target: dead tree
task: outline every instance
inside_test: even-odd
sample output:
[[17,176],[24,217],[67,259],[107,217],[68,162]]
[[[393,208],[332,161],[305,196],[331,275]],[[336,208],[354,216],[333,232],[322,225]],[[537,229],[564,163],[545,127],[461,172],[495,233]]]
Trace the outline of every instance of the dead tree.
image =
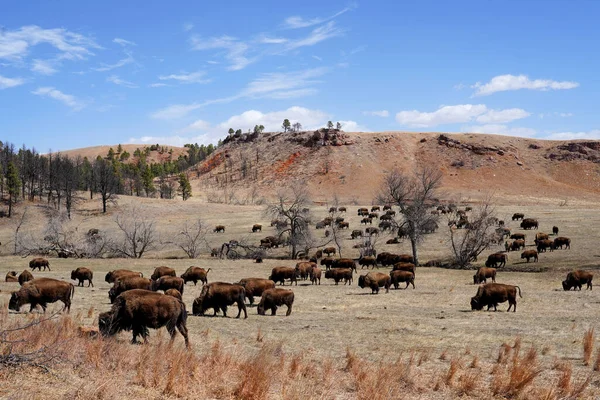
[[183,250],[190,259],[197,258],[200,253],[201,248],[205,248],[208,247],[206,236],[208,229],[202,220],[198,219],[193,223],[189,225],[187,221],[184,226],[177,236],[176,245]]
[[118,255],[131,258],[141,258],[144,253],[155,248],[159,240],[155,225],[155,221],[146,216],[143,210],[135,206],[130,209],[122,212],[115,217],[115,222],[123,235],[122,240],[113,247],[113,251]]

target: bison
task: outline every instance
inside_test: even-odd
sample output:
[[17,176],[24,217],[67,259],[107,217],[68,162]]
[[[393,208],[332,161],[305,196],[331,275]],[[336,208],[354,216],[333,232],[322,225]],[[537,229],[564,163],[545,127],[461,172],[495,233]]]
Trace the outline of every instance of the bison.
[[522,220],[520,226],[521,228],[526,230],[531,229],[538,229],[538,222],[536,219],[530,218],[526,218]]
[[158,279],[153,281],[152,280],[151,289],[152,291],[156,291],[160,290],[165,291],[169,289],[174,289],[178,290],[182,295],[185,287],[185,282],[182,278],[178,277],[168,276],[163,276]]
[[225,231],[225,226],[221,225],[217,225],[217,227],[216,225],[213,231],[215,233],[224,233]]
[[171,336],[171,341],[175,340],[176,328],[184,338],[186,346],[189,348],[188,330],[186,325],[187,315],[185,304],[176,297],[140,289],[134,289],[121,294],[116,299],[110,311],[99,314],[99,330],[104,337],[112,336],[123,330],[131,330],[133,334],[132,343],[137,343],[137,336],[142,336],[143,340],[147,343],[148,328],[157,329],[165,326]]
[[366,217],[361,219],[360,224],[364,224],[366,225],[368,224],[372,224],[372,218]]
[[343,229],[349,229],[349,222],[341,222],[337,224],[337,225],[340,230]]
[[506,265],[507,259],[507,255],[503,253],[494,253],[490,255],[489,255],[486,261],[485,266],[488,267],[503,267]]
[[340,213],[343,212],[347,212],[347,208],[345,207],[339,207],[338,210]]
[[302,280],[306,280],[309,278],[311,269],[315,267],[316,267],[316,263],[310,262],[301,262],[297,263],[295,268],[296,272],[296,276],[301,278]]
[[334,268],[345,268],[353,270],[356,272],[356,265],[353,259],[345,258],[341,258],[339,259],[335,259],[332,263],[331,267]]
[[526,239],[526,235],[522,233],[514,233],[509,236],[510,239],[517,240],[524,240]]
[[40,273],[42,270],[42,266],[46,271],[46,268],[51,271],[50,267],[49,262],[46,258],[38,257],[33,259],[29,261],[29,266],[32,270],[39,269]]
[[70,312],[71,300],[74,295],[74,285],[70,283],[50,278],[37,278],[23,284],[20,290],[12,293],[9,303],[9,310],[19,311],[22,306],[26,304],[30,304],[30,312],[39,304],[45,313],[48,303],[53,303],[59,300],[64,303],[63,312],[65,309]]
[[581,290],[583,284],[587,284],[586,289],[592,290],[592,286],[593,273],[587,271],[579,270],[575,270],[568,273],[566,279],[562,283],[563,288],[566,292],[572,288]]
[[126,291],[134,289],[138,289],[151,290],[152,285],[152,281],[150,279],[137,276],[126,276],[114,282],[113,287],[109,291],[109,299],[113,304],[117,296]]
[[525,248],[525,241],[523,240],[516,240],[511,243],[510,242],[509,249],[511,251],[517,251]]
[[156,268],[151,276],[151,280],[156,280],[163,276],[171,276],[175,277],[176,273],[174,269],[169,267],[163,266]]
[[19,275],[18,280],[19,284],[23,287],[24,283],[30,281],[34,279],[32,273],[27,270],[25,270]]
[[368,227],[366,228],[365,229],[365,233],[367,233],[369,235],[378,235],[379,233],[379,229],[374,227]]
[[192,281],[196,287],[197,281],[201,281],[203,285],[207,284],[207,275],[209,271],[210,273],[211,268],[206,269],[194,266],[190,266],[180,277],[184,280],[184,285],[191,281]]
[[247,319],[247,313],[244,301],[246,296],[244,286],[222,282],[214,282],[208,284],[203,287],[199,297],[194,300],[192,310],[194,315],[203,315],[208,308],[213,308],[214,312],[213,316],[216,316],[219,309],[223,312],[224,317],[226,317],[227,307],[235,303],[238,307],[238,314],[236,318],[240,317],[242,310]]
[[78,268],[72,271],[71,272],[71,280],[78,280],[78,286],[83,286],[85,280],[89,281],[88,282],[88,287],[91,285],[93,288],[93,273],[89,268],[83,267],[78,267]]
[[538,252],[535,250],[525,250],[525,251],[521,253],[521,259],[526,259],[529,264],[530,259],[533,258],[534,260],[534,262],[538,262]]
[[172,289],[168,289],[163,293],[166,295],[172,296],[182,301],[182,295],[177,289],[171,288]]
[[369,287],[372,290],[372,294],[377,294],[380,287],[384,287],[388,294],[391,283],[391,277],[385,273],[375,272],[370,272],[365,275],[359,276],[358,282],[358,286],[361,288]]
[[473,276],[474,285],[475,284],[486,283],[488,278],[492,278],[492,282],[495,282],[496,274],[496,268],[482,267],[481,266]]
[[394,284],[395,289],[399,289],[399,283],[406,282],[406,286],[404,289],[408,288],[409,284],[412,284],[414,290],[415,289],[414,278],[415,276],[413,272],[401,270],[395,270],[390,272],[391,284]]
[[372,256],[364,256],[359,258],[358,262],[362,269],[366,266],[368,270],[369,265],[370,266],[374,269],[377,264],[376,258]]
[[335,247],[328,247],[322,250],[322,252],[328,256],[333,255],[331,254],[335,255],[336,254],[336,250]]
[[326,270],[329,270],[331,267],[335,259],[331,257],[325,257],[320,261],[320,265],[326,267]]
[[351,285],[353,278],[352,274],[354,270],[350,269],[337,268],[335,269],[330,269],[325,272],[325,278],[334,280],[336,286],[342,280],[344,280],[344,285]]
[[248,298],[250,305],[254,305],[254,297],[262,296],[262,294],[265,290],[275,288],[275,283],[273,280],[262,278],[244,278],[237,283],[243,287],[244,287],[245,293],[245,297]]
[[537,250],[539,253],[544,252],[546,252],[547,249],[551,249],[549,250],[552,251],[554,250],[554,243],[552,240],[546,239],[548,240],[541,240],[537,242]]
[[378,206],[372,206],[371,208],[371,212],[380,211],[380,207]]
[[517,220],[523,220],[524,218],[524,214],[522,213],[514,213],[512,217],[513,222],[514,221]]
[[310,279],[312,284],[316,284],[320,285],[321,275],[321,269],[317,267],[314,267],[311,271],[310,275]]
[[290,286],[294,281],[297,287],[297,277],[295,268],[291,267],[274,267],[269,278],[276,283],[281,282],[282,285],[285,285],[285,280],[288,279],[290,280]]
[[262,232],[262,225],[260,224],[254,224],[252,227],[252,232],[254,233],[258,232]]
[[549,239],[549,235],[545,233],[539,232],[538,232],[535,237],[534,242],[537,245],[538,242],[542,240],[547,240]]
[[412,272],[414,275],[415,271],[415,265],[412,263],[402,262],[398,262],[393,265],[392,271],[400,271],[398,270]]
[[351,233],[351,239],[355,239],[363,236],[363,234],[362,230],[353,230]]
[[570,245],[571,241],[569,238],[565,237],[558,237],[554,239],[554,247],[555,249],[558,248],[562,249],[563,245],[564,245],[566,249],[570,249]]
[[290,315],[292,311],[292,307],[294,300],[294,291],[278,288],[274,288],[266,290],[262,294],[262,296],[257,308],[258,315],[265,315],[265,311],[270,308],[272,316],[276,315],[276,311],[278,306],[286,305],[287,309],[286,316]]
[[116,270],[110,271],[108,272],[105,277],[105,281],[108,283],[112,283],[119,279],[130,276],[143,277],[143,275],[141,272],[131,271],[132,270],[118,269],[120,270]]
[[480,310],[487,305],[488,312],[493,305],[495,311],[497,311],[497,304],[507,301],[509,302],[509,307],[507,311],[510,311],[511,307],[513,308],[513,312],[516,312],[516,303],[517,288],[518,290],[519,297],[522,297],[520,287],[511,285],[494,283],[488,283],[479,287],[475,296],[471,298],[471,304],[472,310]]
[[10,271],[6,274],[5,281],[6,282],[18,282],[17,272],[15,271]]
[[559,228],[557,226],[553,226],[552,231],[554,236],[557,236],[559,232]]

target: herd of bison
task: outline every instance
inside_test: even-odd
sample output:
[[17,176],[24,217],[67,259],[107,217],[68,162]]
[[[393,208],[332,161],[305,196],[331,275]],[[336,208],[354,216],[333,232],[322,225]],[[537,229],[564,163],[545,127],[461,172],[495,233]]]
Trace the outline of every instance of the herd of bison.
[[[186,322],[188,314],[182,296],[187,283],[202,283],[201,293],[192,303],[192,314],[203,316],[208,309],[212,309],[215,317],[220,310],[227,317],[227,307],[235,304],[238,308],[237,319],[243,314],[247,318],[246,298],[251,306],[260,297],[257,308],[258,315],[264,315],[268,309],[275,316],[277,308],[286,305],[286,317],[291,314],[294,301],[294,291],[275,287],[286,282],[297,284],[299,280],[308,280],[314,285],[321,285],[321,277],[351,285],[358,268],[392,267],[389,273],[371,271],[358,277],[358,287],[371,289],[371,294],[377,294],[383,287],[388,294],[391,285],[397,290],[402,283],[415,289],[415,265],[412,255],[385,252],[361,257],[357,259],[331,257],[337,253],[335,248],[329,247],[316,251],[309,261],[298,262],[294,267],[282,266],[273,268],[269,278],[247,278],[234,283],[208,281],[209,269],[191,266],[178,277],[174,269],[166,266],[157,267],[148,279],[141,272],[119,269],[106,273],[105,281],[113,284],[108,293],[112,308],[98,316],[98,332],[104,336],[112,336],[123,330],[132,331],[134,344],[139,336],[147,342],[148,329],[166,327],[172,338],[180,331],[189,347],[188,332]],[[537,261],[539,253],[570,247],[570,238],[558,236],[558,227],[553,227],[553,241],[548,234],[537,232],[534,241],[536,249],[525,250],[525,233],[511,233],[504,225],[504,221],[497,221],[497,232],[500,243],[507,238],[513,240],[504,242],[505,251],[489,255],[484,266],[479,268],[473,276],[473,284],[481,284],[470,302],[472,310],[497,309],[497,304],[509,301],[508,311],[516,312],[517,296],[522,297],[519,286],[496,283],[497,269],[506,265],[509,251],[522,250],[521,259]],[[48,303],[61,301],[68,313],[75,290],[74,284],[60,280],[35,276],[26,269],[21,274],[11,271],[6,274],[6,282],[19,282],[21,289],[11,293],[9,310],[19,311],[22,306],[30,303],[30,312],[39,305],[45,311]],[[585,285],[591,290],[593,275],[590,271],[576,270],[568,273],[562,284],[563,290],[580,289]],[[78,286],[93,286],[93,271],[83,266],[71,271],[71,279],[78,282]],[[538,221],[515,212],[511,220],[520,221],[520,227],[525,230],[538,228]],[[50,262],[45,258],[30,259],[29,266],[32,272],[50,270]],[[468,208],[454,211],[459,218],[455,223],[457,229],[468,223]],[[364,217],[362,223],[368,223],[377,208],[359,208],[358,214]],[[334,223],[345,223],[341,221],[320,221],[318,228]],[[254,224],[252,232],[262,231],[262,225]],[[213,231],[224,232],[226,227],[219,225]],[[358,230],[352,234],[353,238],[364,233]],[[443,206],[432,213],[446,212]],[[335,211],[346,212],[345,206]],[[363,234],[377,234],[370,231]]]

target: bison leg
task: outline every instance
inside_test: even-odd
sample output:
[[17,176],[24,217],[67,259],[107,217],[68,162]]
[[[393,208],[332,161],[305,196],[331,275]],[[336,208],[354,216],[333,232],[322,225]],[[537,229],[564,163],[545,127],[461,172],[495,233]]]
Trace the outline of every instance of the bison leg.
[[291,314],[292,310],[292,304],[288,304],[287,307],[286,317],[287,316],[289,316]]
[[[227,306],[225,305],[226,306],[222,306],[221,309],[224,315],[223,316],[224,318],[227,317],[227,313],[226,315],[227,310]],[[216,311],[215,314],[216,316]]]
[[242,310],[243,310],[245,317],[243,318],[247,319],[247,312],[246,307],[243,301],[243,300],[237,302],[238,308],[238,314],[236,318],[239,318],[241,314]]
[[254,303],[254,297],[249,295],[246,297],[248,297],[250,306],[252,306]]
[[94,287],[92,280],[90,278],[88,286],[89,288],[91,284],[92,287]]
[[186,348],[189,348],[190,347],[188,334],[188,330],[186,325],[185,322],[178,322],[177,324],[177,328],[184,338],[185,342]]
[[588,281],[586,290],[592,290],[592,281],[590,281],[592,280]]
[[276,315],[277,308],[278,307],[274,305],[274,306],[271,307],[271,315],[274,316]]

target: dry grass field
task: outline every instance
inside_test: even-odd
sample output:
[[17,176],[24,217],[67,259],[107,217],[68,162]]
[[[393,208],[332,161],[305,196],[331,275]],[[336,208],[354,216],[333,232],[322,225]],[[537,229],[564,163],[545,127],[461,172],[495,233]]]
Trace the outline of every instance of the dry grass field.
[[[351,287],[323,279],[319,287],[302,280],[294,287],[295,301],[291,316],[285,317],[285,307],[274,317],[257,315],[256,308],[248,308],[248,319],[234,319],[238,309],[229,307],[229,318],[189,316],[188,323],[193,352],[208,367],[206,359],[217,350],[238,360],[231,368],[229,379],[221,378],[232,387],[224,389],[214,383],[218,376],[198,378],[198,386],[205,382],[211,390],[190,389],[180,392],[167,390],[168,382],[136,384],[131,388],[105,392],[120,395],[142,395],[153,398],[168,396],[211,398],[397,398],[403,393],[408,398],[490,397],[565,398],[576,394],[576,384],[592,376],[580,398],[597,398],[600,394],[600,376],[583,363],[583,337],[590,328],[597,328],[600,320],[600,295],[598,291],[564,292],[560,283],[568,271],[575,268],[596,269],[599,264],[598,231],[600,216],[594,204],[572,201],[565,204],[550,200],[537,205],[498,205],[497,214],[515,232],[522,232],[509,217],[517,210],[540,221],[540,231],[550,233],[553,225],[560,227],[560,235],[572,238],[571,249],[540,254],[539,263],[524,263],[519,258],[520,252],[510,252],[507,267],[498,271],[497,282],[520,285],[523,298],[518,298],[517,313],[505,313],[508,303],[500,304],[498,312],[471,312],[469,301],[477,289],[472,280],[473,271],[421,267],[416,272],[416,289],[381,291],[377,296],[357,286],[357,274]],[[254,243],[273,232],[261,206],[236,206],[204,203],[194,199],[185,202],[122,198],[108,216],[91,215],[97,203],[85,202],[71,224],[81,233],[93,227],[118,235],[114,222],[115,214],[131,206],[133,201],[155,219],[163,245],[140,259],[50,259],[52,272],[35,272],[34,276],[51,277],[69,281],[71,270],[81,265],[93,269],[95,287],[76,288],[72,311],[73,320],[61,320],[55,324],[95,325],[99,313],[110,309],[104,275],[112,269],[123,268],[141,271],[148,277],[156,266],[172,266],[180,274],[191,265],[210,268],[209,281],[235,282],[246,277],[267,277],[274,266],[294,266],[296,261],[268,259],[261,265],[249,260],[222,260],[210,258],[206,252],[198,259],[185,259],[183,252],[170,243],[185,221],[202,218],[210,228],[218,223],[226,226],[226,234],[208,234],[208,246],[217,246],[231,239],[244,240]],[[69,378],[28,370],[24,375],[0,371],[7,382],[0,391],[1,398],[100,398],[102,380],[89,371],[68,368],[58,370]],[[522,365],[541,366],[532,385],[517,393],[494,392],[494,378],[511,372],[498,369],[498,351],[516,342],[521,346]],[[261,396],[254,397],[239,389],[244,363],[268,362],[259,357],[275,357],[281,365],[273,367],[273,379]],[[439,232],[428,236],[420,248],[421,262],[449,257],[446,226],[442,219]],[[150,346],[131,346],[129,332],[119,334],[117,348],[133,360],[148,357],[146,348],[165,348],[166,332],[151,331]],[[351,230],[360,228],[355,205],[348,205],[347,219],[351,229],[344,234],[343,256],[357,257],[358,253],[349,237]],[[28,258],[7,255],[0,257],[0,272],[27,270]],[[36,233],[43,218],[39,208],[32,206],[29,219],[22,232]],[[2,329],[28,320],[25,306],[20,314],[2,314]],[[409,242],[387,246],[383,236],[378,242],[377,250],[410,253]],[[0,229],[3,255],[11,252],[11,225],[5,224]],[[201,286],[186,285],[183,298],[190,312],[193,299],[200,293]],[[18,284],[1,282],[0,303],[7,303],[11,291],[18,289]],[[318,382],[328,387],[313,388],[316,379],[296,371],[309,368],[318,369]],[[312,207],[316,221],[326,216],[327,204]],[[23,380],[27,378],[48,382],[48,393]],[[119,376],[119,367],[102,364],[109,376]],[[385,379],[395,381],[389,391],[377,392],[372,388],[390,383]],[[69,338],[82,346],[104,346],[79,338]],[[250,229],[253,223],[263,223],[263,233],[251,234]],[[302,382],[302,388],[285,388],[287,379]],[[175,344],[177,351],[182,352],[183,339],[178,334]],[[527,231],[527,244],[532,245],[535,231]],[[136,381],[136,371],[128,371],[127,380]],[[16,387],[24,383],[28,390],[19,394]],[[593,336],[593,359],[599,346]],[[574,377],[564,389],[567,372]],[[61,308],[58,303],[49,307],[48,313]],[[537,354],[527,356],[530,347],[537,349]],[[382,372],[385,368],[395,372],[390,377]],[[512,369],[520,362],[518,356],[513,358]],[[100,379],[84,385],[87,378]],[[487,251],[477,264],[481,265],[487,256]],[[283,250],[275,250],[273,255],[283,255]],[[326,378],[326,368],[331,368],[331,376]],[[317,237],[323,237],[323,231],[316,231]],[[199,376],[212,373],[204,370]]]

